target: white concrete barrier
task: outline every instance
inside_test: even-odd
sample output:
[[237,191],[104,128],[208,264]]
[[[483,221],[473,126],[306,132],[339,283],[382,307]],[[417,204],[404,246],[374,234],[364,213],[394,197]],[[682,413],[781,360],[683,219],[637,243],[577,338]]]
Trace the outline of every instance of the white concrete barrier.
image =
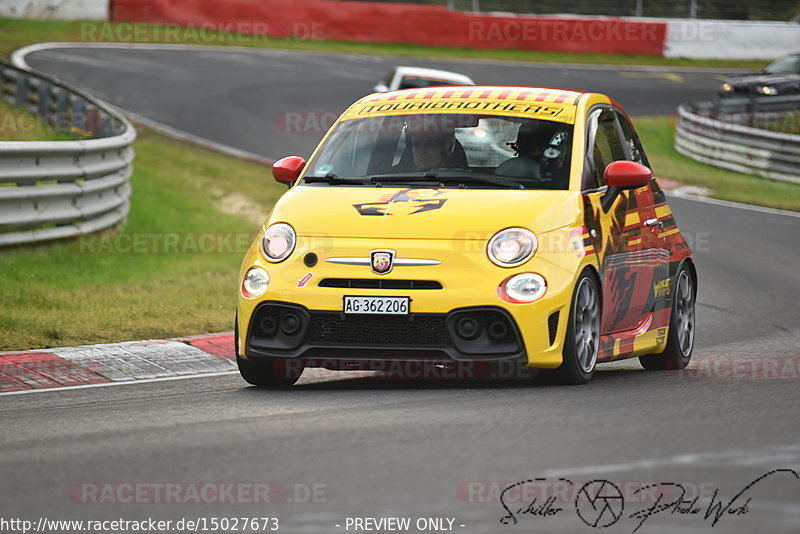
[[42,19],[77,20],[110,20],[110,0],[0,0],[0,17],[17,18]]
[[667,36],[665,42],[664,57],[704,59],[757,59],[770,60],[790,52],[800,52],[800,24],[788,22],[756,21],[730,21],[687,19],[663,19],[667,24]]

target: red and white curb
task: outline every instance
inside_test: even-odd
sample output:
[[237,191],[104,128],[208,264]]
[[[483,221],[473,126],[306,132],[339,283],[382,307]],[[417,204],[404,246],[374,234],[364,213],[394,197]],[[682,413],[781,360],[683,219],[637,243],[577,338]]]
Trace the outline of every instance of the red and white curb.
[[199,376],[226,374],[236,372],[233,332],[227,332],[162,340],[149,340],[48,349],[41,349],[19,352],[0,352],[0,393],[19,393],[69,387],[95,387],[114,384],[161,380],[170,380]]

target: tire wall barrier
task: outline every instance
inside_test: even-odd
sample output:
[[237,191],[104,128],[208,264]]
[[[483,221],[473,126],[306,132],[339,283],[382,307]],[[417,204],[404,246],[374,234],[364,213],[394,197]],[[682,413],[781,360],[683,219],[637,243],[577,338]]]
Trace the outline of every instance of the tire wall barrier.
[[381,43],[399,43],[479,49],[513,49],[575,53],[630,54],[659,56],[663,54],[667,25],[664,21],[601,17],[557,16],[533,16],[449,11],[445,6],[397,3],[315,0],[113,0],[111,17],[113,21],[162,23],[223,29],[229,24],[231,31],[262,34],[272,37]]
[[770,125],[796,125],[800,117],[800,97],[794,96],[754,98],[730,98],[687,103],[678,107],[679,120],[677,125],[674,146],[678,152],[703,163],[742,173],[758,175],[767,178],[800,184],[800,135],[780,132],[769,128]]
[[89,95],[49,77],[41,76],[0,61],[0,96],[7,102],[35,113],[53,130],[71,132],[85,138],[78,140],[56,141],[0,141],[0,247],[74,237],[108,228],[124,221],[129,209],[131,189],[129,179],[132,171],[133,151],[131,145],[136,136],[135,129],[128,121]]

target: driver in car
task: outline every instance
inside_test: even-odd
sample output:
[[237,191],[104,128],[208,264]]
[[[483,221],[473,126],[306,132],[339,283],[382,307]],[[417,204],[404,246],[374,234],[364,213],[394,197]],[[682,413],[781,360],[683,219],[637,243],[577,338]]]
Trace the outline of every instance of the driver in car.
[[463,148],[456,138],[454,127],[433,127],[429,124],[416,123],[412,121],[405,126],[406,145],[404,152],[397,165],[392,168],[393,171],[428,171],[436,169],[464,169],[468,167],[465,153]]
[[516,152],[516,157],[508,160],[499,165],[495,171],[496,175],[537,180],[541,180],[541,163],[543,159],[543,154],[556,130],[549,128],[534,128],[531,123],[523,123],[518,130],[516,142],[507,144]]
[[516,153],[516,157],[510,159],[500,164],[494,171],[494,175],[535,182],[537,188],[556,189],[566,187],[569,177],[564,171],[564,161],[568,156],[568,134],[560,125],[523,123],[518,130],[516,143],[508,143]]
[[439,168],[454,167],[453,158],[455,150],[455,144],[456,140],[453,132],[440,132],[436,133],[417,133],[409,136],[411,147],[412,158],[416,170],[423,171]]

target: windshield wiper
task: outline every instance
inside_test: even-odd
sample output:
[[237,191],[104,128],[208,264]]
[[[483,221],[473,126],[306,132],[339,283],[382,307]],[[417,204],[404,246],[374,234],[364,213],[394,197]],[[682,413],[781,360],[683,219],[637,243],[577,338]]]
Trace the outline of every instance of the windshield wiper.
[[404,174],[387,174],[377,175],[370,177],[370,181],[375,182],[410,182],[437,181],[443,184],[452,183],[457,183],[464,186],[468,183],[485,183],[509,188],[524,189],[522,184],[505,179],[482,175],[466,175],[463,170],[459,172],[447,170],[445,175],[440,172],[429,171],[424,173],[403,175]]
[[505,179],[482,175],[473,175],[469,176],[447,177],[442,177],[442,180],[448,182],[456,182],[464,186],[467,182],[476,183],[482,183],[496,185],[507,188],[524,189],[524,186],[520,183]]
[[393,174],[395,173],[375,175],[370,177],[369,180],[374,183],[385,182],[431,182],[439,182],[439,175],[433,172],[424,172],[426,173],[412,174]]
[[329,173],[323,176],[307,176],[303,178],[303,183],[326,183],[334,185],[338,184],[347,185],[361,185],[370,183],[364,179],[348,178],[342,178],[337,175],[332,173]]

